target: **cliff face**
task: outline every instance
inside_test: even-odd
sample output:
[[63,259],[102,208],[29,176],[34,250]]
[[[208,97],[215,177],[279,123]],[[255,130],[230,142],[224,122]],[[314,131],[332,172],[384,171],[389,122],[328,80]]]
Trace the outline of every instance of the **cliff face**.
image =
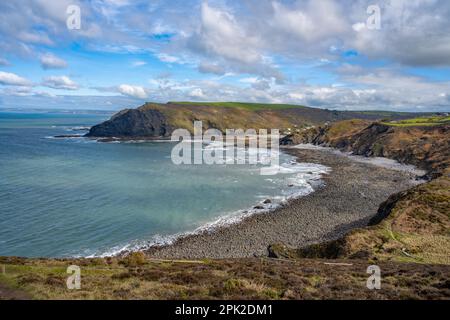
[[[223,132],[227,129],[278,129],[282,132],[295,132],[305,127],[336,121],[355,118],[375,120],[384,117],[386,113],[343,112],[288,105],[271,105],[236,103],[220,103],[216,104],[200,103],[170,103],[164,104],[148,103],[136,109],[126,109],[116,114],[109,120],[92,128],[87,136],[92,137],[142,138],[167,137],[177,128],[183,128],[193,132],[193,121],[202,121],[204,129],[215,128]],[[392,113],[391,117],[399,118],[412,116],[408,114],[398,114]]]
[[93,127],[86,136],[93,137],[140,138],[170,137],[171,133],[178,128],[188,129],[192,134],[194,121],[203,121],[203,129],[215,128],[224,132],[227,129],[256,129],[287,128],[293,125],[291,119],[282,116],[275,111],[268,110],[256,111],[237,108],[231,108],[200,106],[181,105],[169,104],[147,104],[135,109],[128,109],[121,111],[115,115],[109,120]]
[[100,124],[92,127],[86,136],[91,137],[116,137],[120,138],[125,137],[164,137],[170,135],[173,130],[164,114],[157,110],[147,109],[148,110],[131,109],[127,109],[113,116],[111,119]]
[[325,127],[314,128],[301,133],[288,136],[281,140],[281,144],[292,144],[309,143],[336,148],[359,155],[391,158],[405,164],[411,164],[428,171],[431,177],[439,175],[450,166],[450,125],[446,124],[434,126],[398,127],[380,123],[370,123],[358,120],[350,120],[334,123]]
[[380,205],[377,215],[372,218],[368,228],[355,230],[339,240],[298,249],[293,249],[280,245],[270,246],[269,251],[276,256],[294,258],[360,258],[376,260],[391,260],[429,263],[450,264],[450,124],[446,123],[426,126],[408,126],[373,123],[357,120],[335,122],[328,126],[310,129],[281,139],[281,144],[289,145],[307,143],[332,147],[359,155],[391,158],[406,164],[412,164],[428,171],[431,181],[392,196]]

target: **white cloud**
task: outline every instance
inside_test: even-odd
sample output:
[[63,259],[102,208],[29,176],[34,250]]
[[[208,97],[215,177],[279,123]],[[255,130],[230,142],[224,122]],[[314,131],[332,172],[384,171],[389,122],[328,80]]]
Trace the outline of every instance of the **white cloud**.
[[25,96],[29,95],[32,91],[32,88],[30,87],[7,87],[2,90],[2,93],[7,95],[16,96]]
[[[351,46],[373,59],[391,59],[405,65],[416,66],[450,66],[450,34],[443,30],[450,30],[450,2],[430,0],[424,1],[412,1],[398,0],[389,2],[382,10],[380,30],[371,30],[361,27],[361,23],[357,24],[357,31],[345,39],[347,46]],[[356,8],[351,11],[355,12]]]
[[204,73],[209,73],[218,75],[222,75],[226,74],[226,71],[224,67],[218,64],[203,62],[199,64],[198,68],[199,72]]
[[364,23],[358,22],[360,23],[356,23],[352,25],[352,29],[357,32],[359,32],[365,29],[366,28],[366,24]]
[[128,96],[136,98],[143,99],[147,98],[147,94],[144,88],[140,86],[136,86],[125,84],[123,84],[118,87],[118,91],[122,94]]
[[218,55],[227,59],[233,60],[244,63],[256,63],[262,61],[262,55],[254,48],[258,45],[259,39],[252,37],[246,33],[245,29],[240,26],[233,15],[227,12],[211,7],[205,1],[201,7],[201,33],[199,34],[201,43],[207,51]]
[[180,61],[181,60],[177,57],[164,53],[158,53],[160,54],[156,54],[156,56],[160,61],[168,63],[179,63]]
[[289,98],[293,99],[294,101],[297,100],[301,101],[306,97],[302,94],[293,92],[288,94]]
[[336,1],[328,0],[308,0],[302,7],[298,8],[287,7],[282,4],[277,2],[273,2],[273,19],[271,22],[275,29],[280,29],[289,34],[292,34],[300,40],[310,43],[319,41],[328,38],[339,36],[348,31],[347,20],[342,13],[340,8]]
[[258,80],[258,78],[256,77],[249,77],[247,78],[243,78],[239,80],[239,82],[253,84],[257,82]]
[[[293,102],[331,108],[384,108],[415,109],[425,104],[439,108],[450,108],[447,69],[450,65],[450,22],[450,2],[434,0],[413,0],[377,1],[382,8],[381,30],[370,30],[364,26],[368,16],[366,10],[372,0],[321,0],[262,1],[246,4],[230,0],[177,2],[176,6],[170,1],[140,1],[138,5],[128,0],[98,0],[87,2],[75,0],[48,1],[42,0],[18,1],[0,2],[0,52],[5,58],[14,57],[14,64],[22,58],[41,57],[52,46],[68,47],[74,41],[84,44],[88,50],[126,54],[124,61],[136,67],[148,60],[144,57],[153,55],[173,68],[180,63],[191,70],[221,76],[233,73],[237,78],[253,78],[245,86],[240,83],[230,84],[233,79],[221,82],[176,81],[171,79],[156,79],[150,88],[127,85],[121,88],[122,94],[137,97],[150,96],[161,101],[185,99],[201,91],[204,100],[233,100],[277,102]],[[67,4],[80,4],[83,17],[82,30],[70,33],[64,28]],[[428,78],[407,75],[405,66],[435,66]],[[2,74],[2,84],[19,83],[33,85],[24,78],[19,79]],[[51,86],[76,88],[76,84],[53,79]],[[346,58],[343,53],[352,50],[358,51],[358,57]],[[111,92],[119,92],[118,83],[109,83]],[[385,70],[374,70],[373,65],[386,65]],[[46,66],[63,67],[64,63],[50,63]],[[323,81],[323,69],[326,73],[324,84],[308,85]],[[89,78],[89,70],[82,77]],[[204,74],[195,78],[207,78]],[[302,84],[296,84],[301,76]]]
[[147,64],[147,62],[143,61],[133,61],[132,64],[133,67],[138,67],[143,66]]
[[228,72],[235,72],[257,74],[266,77],[274,76],[281,81],[283,78],[282,74],[268,61],[263,53],[265,41],[261,34],[250,32],[235,16],[225,9],[214,8],[204,1],[201,6],[200,17],[200,26],[188,39],[188,47],[197,53],[206,56],[210,62],[215,60],[217,62],[201,63],[198,69],[202,72],[208,72],[216,74],[224,74]]
[[192,90],[189,94],[190,97],[195,98],[204,98],[205,96],[201,88],[196,88]]
[[66,68],[68,63],[64,60],[50,53],[48,53],[41,56],[40,62],[43,69],[59,69]]
[[17,86],[30,86],[32,85],[31,81],[28,80],[13,73],[4,72],[0,71],[0,84],[4,85]]
[[53,45],[53,41],[49,39],[48,35],[44,33],[31,32],[27,32],[26,31],[19,33],[18,38],[23,41],[27,43],[35,44],[52,45]]
[[[217,81],[173,81],[165,81],[159,84],[155,80],[155,86],[145,90],[156,101],[182,101],[192,99],[207,101],[240,101],[278,103],[291,103],[324,108],[346,110],[373,110],[377,109],[407,111],[439,111],[448,110],[448,98],[450,94],[450,83],[429,83],[418,77],[411,77],[384,70],[374,70],[372,74],[366,75],[360,75],[346,74],[340,79],[346,82],[347,86],[293,84],[275,85],[273,80],[252,78],[245,80],[251,87],[245,87],[221,83]],[[365,83],[362,88],[352,88],[353,81]]]
[[66,76],[51,76],[45,78],[42,84],[47,87],[55,89],[75,90],[79,89],[79,85],[68,77]]

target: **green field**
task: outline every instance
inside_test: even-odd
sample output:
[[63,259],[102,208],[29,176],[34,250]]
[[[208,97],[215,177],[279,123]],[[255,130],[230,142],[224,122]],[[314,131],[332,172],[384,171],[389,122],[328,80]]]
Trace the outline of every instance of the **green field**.
[[[203,106],[218,107],[237,108],[244,109],[252,111],[261,110],[272,110],[295,109],[317,109],[315,108],[301,105],[289,104],[256,103],[238,102],[203,102],[181,101],[171,101],[167,103],[170,104],[192,106]],[[353,110],[352,111],[346,110],[320,109],[318,110],[323,111],[328,111],[359,115],[369,115],[387,118],[401,117],[403,118],[411,117],[416,117],[419,115],[417,113],[407,112],[385,111],[375,110],[359,110],[361,111]],[[433,113],[424,113],[423,116],[429,116],[433,116]]]
[[450,116],[432,116],[428,117],[421,117],[396,121],[384,122],[384,124],[391,126],[401,127],[416,126],[434,126],[444,124],[450,124]]
[[221,107],[238,108],[250,110],[276,109],[288,109],[299,108],[303,108],[305,107],[300,105],[282,104],[256,103],[229,102],[199,102],[173,101],[169,104],[187,105],[198,106],[202,106]]

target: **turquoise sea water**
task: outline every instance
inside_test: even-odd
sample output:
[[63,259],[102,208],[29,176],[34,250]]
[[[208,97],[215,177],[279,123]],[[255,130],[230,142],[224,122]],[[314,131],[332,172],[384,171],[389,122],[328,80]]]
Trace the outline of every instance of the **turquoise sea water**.
[[102,255],[115,253],[125,248],[132,249],[152,244],[172,241],[176,235],[235,221],[254,211],[248,209],[268,198],[274,199],[271,207],[291,196],[311,192],[310,182],[319,178],[326,168],[318,165],[304,164],[294,164],[292,156],[281,154],[282,172],[275,176],[260,176],[258,166],[242,165],[216,165],[178,166],[171,163],[170,154],[173,144],[168,142],[124,143],[102,143],[82,138],[56,139],[51,137],[62,134],[84,133],[73,129],[95,124],[107,119],[110,115],[102,114],[13,113],[0,112],[0,255],[60,257]]

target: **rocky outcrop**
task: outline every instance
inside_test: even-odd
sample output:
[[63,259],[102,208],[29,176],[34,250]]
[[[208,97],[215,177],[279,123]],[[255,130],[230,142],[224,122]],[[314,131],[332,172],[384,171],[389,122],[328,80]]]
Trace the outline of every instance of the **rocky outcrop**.
[[111,119],[100,124],[92,127],[86,135],[88,137],[114,137],[118,138],[131,137],[141,137],[145,138],[166,137],[170,136],[173,130],[172,126],[168,122],[166,116],[158,110],[150,109],[126,109],[113,116]]
[[[320,125],[324,123],[353,118],[371,120],[379,119],[386,113],[373,113],[338,111],[326,110],[299,106],[262,104],[226,103],[213,104],[203,103],[169,103],[165,104],[147,103],[136,109],[126,109],[116,114],[109,120],[93,127],[86,136],[90,137],[128,139],[143,138],[168,137],[175,128],[182,128],[193,132],[193,121],[202,121],[204,130],[214,128],[224,132],[228,129],[279,129],[282,134],[301,131],[308,127]],[[393,113],[390,116],[396,119],[412,115]]]
[[405,164],[411,164],[426,170],[431,181],[413,188],[392,195],[380,205],[377,213],[369,222],[367,228],[356,229],[336,241],[316,244],[303,248],[294,249],[280,244],[271,245],[268,249],[270,257],[289,259],[312,258],[356,258],[376,260],[408,260],[417,262],[450,264],[450,214],[450,125],[446,123],[435,125],[413,126],[390,125],[377,122],[368,124],[358,120],[350,120],[333,123],[323,127],[314,128],[282,138],[279,144],[288,145],[307,143],[335,148],[358,155],[391,158]]
[[336,148],[342,151],[369,157],[383,157],[396,160],[401,163],[414,165],[427,171],[430,178],[439,177],[450,165],[450,125],[446,124],[434,126],[400,127],[392,126],[377,122],[368,124],[367,122],[356,120],[350,120],[333,123],[324,127],[315,128],[296,134],[285,137],[279,142],[283,145],[291,145],[303,143],[311,143],[317,145]]

